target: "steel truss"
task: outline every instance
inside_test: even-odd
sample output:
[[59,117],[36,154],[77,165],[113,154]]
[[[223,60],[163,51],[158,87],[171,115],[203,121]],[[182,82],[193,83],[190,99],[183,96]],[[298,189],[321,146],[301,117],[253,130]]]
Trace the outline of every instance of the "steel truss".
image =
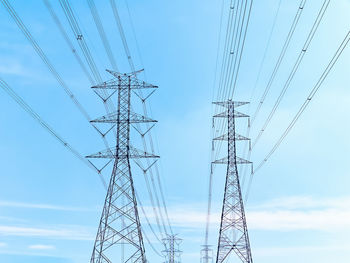
[[158,158],[158,156],[144,152],[135,148],[130,145],[130,129],[131,123],[156,122],[131,111],[131,92],[138,89],[153,88],[158,87],[139,81],[136,77],[136,73],[126,74],[122,74],[111,71],[107,71],[115,77],[113,79],[96,86],[92,87],[96,94],[104,101],[111,99],[114,94],[118,95],[117,112],[90,121],[96,123],[105,123],[116,126],[116,147],[113,149],[108,149],[86,157],[91,158],[105,158],[114,160],[114,164],[102,213],[91,258],[91,263],[113,263],[117,262],[126,263],[146,263],[145,250],[142,235],[133,180],[130,167],[130,158]]
[[252,263],[252,258],[245,215],[240,183],[237,166],[239,164],[250,164],[252,163],[236,156],[236,141],[249,139],[236,133],[235,128],[235,118],[249,117],[248,115],[235,111],[236,107],[246,104],[246,102],[234,102],[229,100],[225,102],[215,102],[214,104],[227,108],[224,112],[223,112],[214,116],[214,118],[227,118],[228,129],[227,134],[214,138],[214,140],[222,140],[227,141],[228,149],[228,155],[225,157],[214,161],[213,164],[227,164],[227,169],[225,187],[220,226],[217,252],[216,263],[229,262],[238,262],[237,257],[241,262],[248,263]]

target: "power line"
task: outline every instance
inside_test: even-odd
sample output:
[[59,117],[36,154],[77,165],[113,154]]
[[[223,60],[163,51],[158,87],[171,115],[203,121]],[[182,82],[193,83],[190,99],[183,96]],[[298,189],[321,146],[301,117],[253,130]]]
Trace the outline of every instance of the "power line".
[[[154,210],[157,221],[159,224],[158,214],[164,230],[166,236],[168,234],[166,229],[166,225],[162,211],[162,207],[159,201],[158,193],[155,182],[153,172],[153,166],[155,169],[159,191],[161,196],[163,207],[169,228],[171,233],[172,233],[169,217],[168,215],[163,192],[160,180],[159,171],[158,172],[157,162],[151,164],[147,158],[148,169],[143,169],[141,165],[136,162],[141,169],[143,170],[146,183]],[[137,128],[134,127],[140,135],[142,140],[144,151],[148,153],[148,149],[146,141],[145,136],[148,132],[150,143],[151,149],[151,153],[154,155],[155,151],[151,135],[150,134],[151,129],[153,126],[149,127],[146,122],[146,132],[142,134],[140,124],[137,123]],[[146,110],[144,101],[142,101],[143,108],[145,116],[147,116],[147,112]],[[154,205],[153,198],[152,189],[154,194],[157,206]],[[152,181],[149,186],[149,181],[147,176],[148,174],[151,180]],[[158,213],[156,211],[156,208],[158,208]],[[152,187],[150,188],[151,184]]]
[[[62,9],[73,33],[84,56],[85,59],[94,77],[95,81],[92,81],[91,84],[94,85],[97,83],[101,83],[102,79],[90,50],[86,42],[77,18],[68,0],[59,0]],[[114,110],[114,104],[110,101],[104,101],[104,105],[108,113]],[[102,92],[106,95],[106,91]]]
[[[96,83],[92,78],[89,73],[84,64],[73,45],[68,36],[62,25],[62,24],[54,11],[49,1],[47,0],[43,0],[44,3],[54,21],[58,27],[61,34],[65,40],[65,41],[69,47],[72,51],[78,63],[82,69],[92,85],[95,85]],[[109,149],[110,148],[107,141],[105,137],[93,123],[89,122],[96,131],[98,132],[102,139],[107,149]],[[108,101],[107,103],[105,100],[104,104],[105,108],[108,113],[112,111],[114,107],[112,102]],[[86,50],[82,49],[84,55],[87,62],[88,61],[93,60],[91,56],[89,58],[89,52],[86,53]],[[88,47],[87,46],[84,40],[84,46]],[[90,121],[90,118],[87,120]],[[79,25],[76,26],[79,27]]]
[[[137,165],[142,169],[144,177],[146,184],[146,186],[151,203],[153,212],[156,220],[157,225],[159,232],[162,236],[159,240],[159,241],[164,237],[163,234],[159,220],[158,214],[155,203],[154,202],[154,197],[153,197],[151,185],[147,176],[147,170],[151,168],[150,167],[146,169],[145,169],[139,164],[137,160],[134,160]],[[165,228],[164,220],[162,219],[163,226],[165,236],[167,233],[167,232]],[[154,163],[150,165],[153,166]],[[159,210],[159,206],[158,204],[158,208]],[[159,205],[159,200],[158,203]]]
[[[162,243],[161,239],[157,236],[147,216],[147,214],[144,209],[140,199],[136,192],[135,193],[135,194],[137,198],[139,205],[140,203],[141,210],[147,222],[147,223],[153,234],[159,242],[160,243]],[[152,249],[158,256],[163,257],[154,247],[147,236],[148,235],[145,235],[145,231],[143,231],[143,235],[144,234],[148,242]]]
[[[6,82],[0,78],[0,85],[3,90],[24,110],[35,120],[60,143],[77,158],[81,161],[87,166],[95,172],[98,173],[100,179],[105,189],[107,189],[107,184],[102,175],[93,165],[64,139],[48,124],[42,119],[40,115],[35,112]],[[159,241],[161,242],[159,238],[155,233],[141,203],[141,199],[137,196],[139,204],[141,205],[141,209],[148,224],[152,232]],[[162,256],[154,247],[147,236],[144,230],[143,232],[145,237],[151,247],[157,255]]]
[[[121,37],[125,53],[127,57],[131,71],[135,74],[136,70],[130,51],[126,38],[125,34],[120,18],[116,4],[114,0],[110,0],[110,2],[115,20],[119,33]],[[157,163],[154,166],[157,179],[156,182],[158,185],[163,207],[167,221],[167,223],[171,233],[172,233],[172,230],[167,210],[163,191],[160,179]],[[149,127],[146,123],[146,129],[149,130],[148,135],[149,142],[151,149],[152,153],[154,153],[154,147],[152,135]],[[146,99],[141,99],[143,110],[144,116],[148,118],[146,102]],[[147,145],[145,140],[145,136],[141,136],[142,142],[143,140],[144,150],[147,151]],[[149,169],[150,175],[153,183],[153,167]],[[158,194],[154,185],[154,191],[157,203],[158,203]],[[161,206],[157,206],[159,207],[159,213],[161,217],[162,222],[165,220],[162,217]],[[138,90],[140,99],[144,97],[141,90]]]
[[107,54],[107,56],[112,66],[113,70],[118,71],[118,69],[112,50],[109,43],[105,32],[99,15],[95,4],[94,0],[87,0],[92,16],[101,39],[103,43],[103,45]]
[[[252,123],[256,118],[264,102],[273,82],[279,68],[287,50],[289,46],[291,40],[293,36],[297,25],[301,16],[303,10],[307,0],[302,0],[299,5],[295,16],[286,38],[279,56],[269,80],[267,85],[265,88],[264,92],[261,97],[258,105],[247,128],[246,135],[248,137],[250,136],[251,128]],[[260,66],[255,84],[250,97],[250,101],[252,101],[255,91],[257,87],[258,81],[260,79],[263,63],[266,57],[266,54],[271,38],[276,22],[281,3],[280,1],[277,9],[267,45],[265,49],[263,59]],[[244,148],[243,153],[247,160],[250,160],[251,156],[252,147],[248,148],[246,143]],[[247,167],[245,165],[243,172],[243,177],[244,179],[247,171]],[[250,110],[251,105],[250,103],[249,108]],[[247,149],[249,151],[247,156]]]
[[[233,97],[234,92],[237,80],[245,42],[247,32],[251,13],[253,2],[252,0],[248,6],[248,1],[246,0],[243,9],[243,0],[239,5],[239,1],[236,9],[240,9],[239,14],[236,12],[235,20],[233,28],[234,31],[231,43],[229,49],[230,51],[230,55],[235,55],[234,59],[229,58],[229,63],[226,68],[225,82],[221,82],[224,86],[220,95],[220,83],[219,86],[219,93],[218,91],[217,101],[223,101]],[[220,127],[215,136],[221,135],[225,128],[227,123],[221,120],[221,125],[216,125]],[[216,153],[217,157],[220,152],[222,145],[222,141],[220,141]],[[232,21],[232,17],[229,16],[228,26]],[[236,7],[232,5],[232,1],[231,3],[230,9],[234,9]],[[217,106],[214,113],[217,113]],[[232,70],[232,64],[234,65],[233,70]],[[238,16],[238,22],[236,21]],[[224,58],[225,56],[225,50],[224,52]],[[225,58],[223,62],[225,64]],[[226,66],[222,66],[222,69]]]
[[[34,49],[39,56],[59,83],[66,93],[84,116],[87,121],[91,121],[91,118],[87,112],[76,98],[72,91],[69,88],[60,75],[51,63],[48,58],[32,36],[31,34],[17,14],[13,8],[8,2],[7,0],[1,0],[7,10],[15,21],[19,28],[31,44]],[[67,36],[55,14],[54,15],[53,10],[49,4],[50,3],[46,3],[46,5],[54,19],[59,26],[61,32],[66,40],[66,41],[70,48],[72,48],[72,45]],[[83,70],[85,69],[79,56],[76,56],[78,63],[82,66]],[[102,135],[104,143],[108,146],[106,139]],[[98,129],[92,124],[91,124],[94,129],[98,131]]]
[[[340,56],[346,47],[350,40],[350,32],[349,30],[344,39],[341,43],[337,50],[325,69],[304,102],[299,109],[297,113],[292,120],[281,136],[269,152],[265,157],[259,164],[252,174],[252,176],[258,172],[261,168],[269,159],[276,150],[281,144],[293,127],[307,107],[317,92],[328,75],[337,61]],[[251,177],[247,193],[247,197],[249,195],[249,191],[253,177]]]
[[173,230],[172,229],[168,212],[165,200],[165,197],[162,185],[161,183],[159,170],[157,165],[155,165],[156,177],[161,198],[162,202],[162,206],[165,212],[166,220],[167,220],[167,224],[170,230],[171,234],[173,234]]
[[[123,40],[123,43],[125,48],[125,52],[129,61],[131,69],[135,70],[133,61],[131,56],[129,50],[124,32],[119,16],[115,2],[111,3],[120,34]],[[158,168],[158,161],[154,166],[156,177],[156,182],[158,186],[161,198],[162,204],[165,214],[167,221],[168,226],[172,234],[172,230],[167,209],[163,190]],[[141,63],[142,69],[144,66],[140,49],[138,42],[137,37],[130,10],[127,0],[125,0],[126,5],[131,26],[136,45],[138,54]],[[155,152],[152,135],[152,132],[146,123],[148,134],[149,141],[152,153]],[[152,169],[149,169],[155,193],[155,197],[157,198],[157,203],[159,203],[158,198],[157,192],[155,187],[153,178],[152,165]],[[146,117],[147,115],[146,100],[141,100],[143,107],[143,111]],[[147,152],[147,148],[144,136],[141,136],[144,144],[144,148]],[[147,77],[145,71],[143,70],[144,75],[147,81]],[[162,214],[159,209],[159,214]]]
[[[125,2],[127,9],[129,19],[131,27],[135,42],[139,59],[140,60],[140,64],[143,69],[145,68],[144,65],[142,56],[140,50],[139,42],[138,41],[136,32],[132,17],[128,2],[129,1],[125,0]],[[146,69],[145,71],[144,69],[143,73],[146,81],[147,81]]]
[[[282,0],[279,0],[277,8],[275,12],[275,13],[272,25],[266,45],[264,50],[263,57],[260,64],[257,76],[249,101],[251,102],[253,98],[255,92],[262,72],[263,67],[265,63],[266,56],[269,49],[273,34],[276,24],[277,20],[281,5]],[[249,108],[250,106],[252,104],[249,104]]]
[[[236,73],[232,74],[230,85],[232,88],[231,94],[230,94],[229,98],[233,98],[233,96],[236,86],[240,68],[241,62],[245,44],[246,37],[248,29],[253,2],[253,0],[251,0],[249,7],[247,18],[244,30],[242,43],[241,46],[239,54],[239,60],[238,58]],[[239,41],[240,41],[243,27],[242,25],[241,29]],[[235,62],[236,64],[236,61],[237,57],[236,57]],[[247,10],[245,10],[244,15],[246,11]],[[243,26],[243,21],[242,24]],[[234,83],[233,81],[234,78]]]
[[[157,191],[154,178],[153,175],[153,173],[148,173],[150,174],[151,184],[153,188],[153,190],[155,194],[157,205],[159,208],[159,213],[161,220],[162,221],[165,234],[167,235],[166,225],[163,215],[161,211],[161,205],[159,201],[158,194],[157,196]],[[170,230],[171,228],[169,224]]]
[[[223,84],[224,85],[223,90],[222,96],[216,101],[226,100],[224,99],[230,97],[231,90],[234,90],[234,87],[230,83],[230,79],[234,78],[237,63],[237,59],[239,56],[239,51],[241,44],[241,39],[242,33],[245,17],[248,1],[246,0],[244,5],[242,0],[240,4],[237,5],[237,10],[234,23],[233,30],[232,40],[230,45],[229,50],[228,64],[226,68],[226,72]],[[239,14],[237,14],[239,8]]]
[[[36,42],[28,30],[18,16],[11,6],[6,0],[2,0],[3,4],[15,21],[28,40],[30,41],[33,47],[38,54],[61,85],[69,96],[84,114],[87,120],[91,119],[90,117],[75,98],[75,97],[64,82],[61,77],[52,65],[40,47]],[[78,42],[82,43],[81,47],[88,63],[96,79],[100,80],[101,78],[93,61],[92,57],[88,48],[85,41],[78,41],[83,40],[81,32],[78,24],[74,16],[71,8],[68,2],[63,2],[63,0],[61,2],[62,7],[66,14],[71,26],[77,37]],[[95,167],[77,152],[71,148],[69,144],[64,141],[54,133],[53,135],[59,140],[73,153],[86,164],[91,168],[97,171]],[[72,47],[70,42],[67,37],[66,41],[69,46]],[[64,37],[68,36],[63,33]],[[106,186],[105,182],[102,183]]]
[[[71,26],[71,28],[76,36],[82,36],[81,30],[75,15],[70,5],[68,0],[60,0],[61,5]],[[93,74],[98,77],[95,78],[102,83],[101,78],[95,66],[94,65],[94,61],[89,50],[87,45],[83,37],[77,38],[84,55],[90,66],[91,71],[95,73]],[[103,30],[102,24],[98,16],[97,10],[93,2],[88,0],[89,2],[89,6],[93,14],[96,25],[99,29],[100,35],[105,44],[108,43]],[[118,16],[119,28],[122,33],[123,37],[123,42],[128,53],[129,61],[132,63],[131,66],[133,65],[131,58],[130,51],[129,53],[126,40],[120,20],[117,11],[115,4],[114,5],[114,14]],[[111,104],[111,101],[104,101],[107,113],[111,112],[111,108],[114,109],[114,106],[107,105],[107,103]],[[164,227],[164,221],[162,218],[161,211],[159,210],[160,216]],[[156,191],[155,196],[158,203],[159,203]],[[157,208],[160,209],[160,204]],[[158,218],[157,213],[155,218]],[[145,151],[147,150],[144,145]],[[135,70],[132,71],[135,72]]]
[[[237,3],[232,0],[229,7],[229,11],[228,20],[226,28],[226,34],[223,52],[223,56],[221,66],[221,71],[219,80],[219,84],[216,101],[218,101],[221,99],[223,92],[224,86],[223,82],[225,77],[225,69],[228,68],[228,61],[230,58],[233,40],[234,39],[235,29],[237,21],[238,15],[238,7],[239,2]],[[232,28],[233,16],[235,17],[233,27],[233,31]],[[217,108],[217,104],[216,106],[215,110]],[[231,34],[233,34],[232,38]],[[236,11],[236,16],[235,14]]]
[[131,55],[127,42],[124,31],[123,26],[122,26],[118,11],[114,0],[110,0],[110,2],[115,20],[121,37],[125,52],[126,53],[129,64],[132,71],[133,72],[135,72],[135,68]]
[[88,65],[97,83],[101,83],[102,79],[94,60],[88,47],[85,41],[84,36],[72,9],[68,0],[59,0],[61,6],[68,21],[72,31],[77,40],[80,47],[82,51]]
[[[253,2],[254,1],[237,1],[230,3],[230,7],[226,29],[226,34],[221,67],[221,71],[217,96],[217,101],[224,101],[232,97],[236,86],[246,38]],[[212,196],[212,188],[214,167],[211,164],[208,186],[208,201],[206,221],[205,240],[204,249],[206,261],[208,258],[208,254],[209,249],[208,242],[211,208]],[[224,128],[227,126],[227,122],[221,120],[221,126],[219,122],[220,131],[212,130],[213,139],[217,133],[222,136]],[[216,159],[214,147],[214,142],[213,140],[212,153],[212,161]],[[218,58],[217,57],[214,79],[214,85],[215,87],[216,79]],[[222,142],[220,140],[218,148],[216,151],[216,156],[220,153]],[[221,32],[222,16],[221,18],[220,25],[219,42],[221,37]],[[215,104],[214,115],[217,113],[218,106]],[[214,119],[213,121],[213,130],[214,128]]]
[[[149,160],[147,160],[148,165],[148,169],[144,170],[144,174],[145,180],[149,183],[147,175],[149,175],[151,182],[152,189],[154,194],[155,200],[157,204],[158,212],[165,234],[166,235],[168,235],[166,228],[166,224],[164,218],[162,210],[162,207],[163,207],[167,221],[167,224],[169,228],[171,233],[172,233],[171,225],[170,222],[166,207],[165,200],[160,179],[159,172],[157,165],[157,162],[150,164]],[[145,138],[145,134],[142,134],[141,137],[143,143],[143,147],[145,152],[148,152],[148,149],[147,144]],[[151,149],[151,153],[155,154],[155,151],[151,135],[149,134],[149,137]],[[162,206],[159,200],[158,191],[157,191],[156,182],[158,185],[158,186],[162,201]],[[147,133],[150,133],[150,129],[153,127],[148,127],[147,122],[146,124],[146,128],[148,131]],[[147,116],[147,113],[145,108],[144,107],[145,116]],[[154,175],[153,168],[154,166],[155,172],[155,176]],[[157,179],[155,184],[154,176],[156,179]],[[157,216],[157,213],[154,214]],[[158,223],[158,219],[157,217],[157,221]],[[143,106],[145,105],[144,103]],[[150,194],[151,196],[151,191]]]
[[[6,0],[2,0],[2,2],[9,13],[15,21],[19,28],[25,36],[44,63],[49,69],[60,85],[64,90],[80,111],[84,116],[87,121],[91,124],[94,129],[100,133],[107,148],[109,148],[105,137],[101,135],[101,134],[94,124],[90,123],[91,118],[76,98],[57,71],[51,63],[48,58],[32,36],[31,34],[24,24],[11,5]],[[52,7],[50,10],[50,5],[47,5],[49,12],[51,9],[51,15],[54,15],[54,18],[57,18],[53,12]],[[71,48],[72,46],[68,38],[67,37],[66,42]],[[65,38],[67,36],[64,31],[61,31]],[[77,56],[78,62],[82,62]],[[60,24],[58,18],[57,20]],[[64,29],[61,27],[62,30]]]
[[287,36],[279,56],[272,73],[261,97],[258,105],[252,117],[252,124],[253,124],[264,102],[273,82],[283,59],[288,48],[291,40],[294,34],[295,30],[300,18],[306,2],[306,0],[301,0],[301,1],[294,19]]
[[88,113],[76,98],[72,91],[70,89],[63,80],[60,75],[56,70],[49,60],[48,58],[35,40],[27,28],[17,14],[13,8],[7,0],[1,0],[1,1],[8,12],[14,20],[19,28],[31,44],[34,49],[48,68],[51,73],[56,79],[65,92],[77,107],[87,120],[91,119]]
[[[227,97],[232,96],[235,88],[235,84],[233,85],[231,84],[236,83],[240,66],[240,62],[242,57],[246,35],[250,18],[253,1],[246,0],[243,5],[243,1],[237,1],[234,5],[232,1],[231,1],[229,17],[227,28],[226,38],[231,40],[230,44],[225,44],[221,74],[218,94],[217,101],[225,100]],[[233,27],[233,31],[232,26],[233,16],[235,17]],[[234,10],[237,10],[235,15]],[[232,36],[230,35],[232,30]],[[227,46],[227,51],[225,50]]]
[[[34,119],[48,132],[68,150],[76,157],[91,169],[95,171],[96,172],[98,172],[94,166],[90,163],[75,149],[64,139],[50,126],[41,118],[39,114],[38,114],[19,96],[5,81],[0,78],[0,85],[3,90],[24,110]],[[105,187],[107,186],[107,185],[104,179],[100,174],[99,178]]]
[[[224,47],[220,78],[218,92],[216,101],[225,101],[228,87],[226,80],[232,66],[232,62],[230,63],[232,55],[238,54],[235,48],[237,41],[237,37],[239,29],[239,21],[241,21],[241,17],[242,11],[243,1],[239,2],[239,0],[234,2],[231,0],[230,9],[226,31],[225,47]],[[214,131],[213,137],[217,137],[223,133],[227,125],[225,121],[221,120],[221,124],[220,126],[220,119],[218,122],[219,130],[216,130],[216,134]],[[217,159],[221,149],[222,145],[222,141],[220,141],[216,151],[216,155],[213,159]],[[215,105],[214,115],[217,113],[218,105]],[[234,22],[232,30],[232,27],[233,16],[235,17]],[[231,47],[234,43],[234,48]],[[239,8],[240,10],[239,14],[238,12]],[[235,14],[234,10],[237,10]],[[226,74],[225,72],[226,67]],[[214,128],[214,122],[213,125]]]
[[[248,108],[248,112],[250,112],[250,107],[251,109],[252,102],[257,86],[259,82],[263,67],[265,63],[265,61],[270,45],[271,40],[273,35],[276,24],[280,9],[282,0],[279,0],[277,8],[275,12],[275,13],[272,25],[269,35],[268,40],[266,44],[261,62],[259,68],[256,80],[250,96]],[[251,142],[249,142],[249,148],[248,149],[248,144],[246,141],[245,143],[243,153],[243,158],[244,158],[250,161],[251,151]],[[250,118],[249,117],[247,128],[245,133],[248,138],[250,137],[251,126],[250,122]],[[243,177],[242,187],[244,187],[247,169],[247,166],[243,166],[243,174],[242,179]],[[247,152],[248,150],[248,154],[247,156]]]
[[252,147],[253,149],[259,140],[266,129],[271,120],[275,113],[281,101],[290,85],[290,84],[296,73],[303,59],[305,54],[308,49],[311,42],[320,24],[321,20],[322,20],[330,2],[330,0],[325,0],[320,10],[319,11],[317,16],[304,44],[290,73],[285,83],[283,88],[280,93],[271,111],[261,129],[258,135],[254,141]]
[[51,16],[58,28],[65,41],[69,47],[73,54],[79,65],[82,69],[84,73],[90,82],[91,83],[93,84],[94,82],[91,76],[80,57],[69,38],[60,21],[53,9],[50,3],[51,2],[47,0],[43,0],[43,1]]

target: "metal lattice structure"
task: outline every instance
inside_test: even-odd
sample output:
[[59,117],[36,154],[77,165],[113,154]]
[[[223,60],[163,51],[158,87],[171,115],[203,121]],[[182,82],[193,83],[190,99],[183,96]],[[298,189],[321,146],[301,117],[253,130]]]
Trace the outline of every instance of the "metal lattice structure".
[[249,139],[243,136],[236,134],[235,125],[235,118],[249,117],[248,116],[235,110],[236,107],[246,104],[246,102],[234,102],[229,100],[225,102],[216,102],[214,103],[227,109],[223,112],[214,116],[214,118],[227,118],[227,132],[228,133],[213,139],[227,141],[228,151],[228,155],[221,159],[214,161],[213,164],[227,164],[227,169],[225,187],[220,226],[217,252],[216,263],[229,262],[237,262],[252,263],[252,258],[245,215],[240,183],[237,166],[239,164],[250,164],[252,163],[236,156],[236,141]]
[[165,238],[161,240],[163,241],[165,248],[166,249],[162,251],[164,254],[167,261],[164,263],[181,263],[180,258],[180,256],[182,252],[179,248],[179,246],[182,241],[183,240],[179,238],[175,235],[169,235]]
[[212,263],[213,261],[213,248],[212,250],[211,245],[202,245],[202,248],[200,252],[200,263]]
[[116,147],[113,149],[108,149],[86,157],[91,158],[105,158],[114,160],[114,164],[103,209],[93,250],[90,263],[119,262],[124,263],[128,262],[133,263],[146,263],[145,250],[142,235],[132,174],[131,175],[130,159],[149,158],[157,158],[159,157],[139,150],[130,145],[130,127],[132,123],[151,122],[155,121],[132,112],[131,107],[131,95],[132,91],[146,88],[157,88],[157,87],[138,80],[135,73],[127,74],[122,74],[111,71],[107,71],[115,77],[111,80],[96,86],[92,87],[96,94],[105,101],[110,100],[117,94],[117,111],[92,121],[95,123],[107,123],[116,128]]

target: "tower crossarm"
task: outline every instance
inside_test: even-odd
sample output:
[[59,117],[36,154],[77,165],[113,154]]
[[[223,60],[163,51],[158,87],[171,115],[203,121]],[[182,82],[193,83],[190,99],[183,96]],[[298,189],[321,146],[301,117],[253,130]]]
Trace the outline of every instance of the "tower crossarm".
[[249,102],[245,102],[229,101],[226,101],[222,102],[213,102],[213,104],[225,107],[227,108],[229,105],[234,104],[232,105],[236,108],[243,105],[249,104]]
[[139,114],[138,113],[130,112],[130,117],[124,118],[119,117],[121,119],[118,119],[118,113],[117,112],[113,112],[113,113],[108,114],[96,119],[90,121],[90,122],[97,123],[115,123],[120,122],[139,123],[144,123],[157,122],[157,121]]
[[[228,133],[214,138],[213,140],[215,141],[220,140],[228,141],[229,137],[228,134]],[[249,140],[251,139],[244,136],[240,135],[236,133],[234,137],[234,138],[236,141],[245,140]]]
[[[216,118],[227,118],[232,117],[227,113],[229,112],[225,111],[224,112],[217,114],[212,117]],[[243,113],[236,111],[234,111],[234,118],[248,117],[250,116]]]
[[[230,161],[228,156],[225,157],[217,160],[216,160],[211,163],[215,164],[228,164],[229,162]],[[236,163],[239,164],[250,164],[253,162],[244,159],[237,156],[236,157]]]
[[[97,85],[90,87],[93,89],[118,89],[118,85],[114,80],[110,80]],[[130,84],[130,89],[134,89],[132,90],[139,89],[145,89],[154,88],[158,88],[158,86],[156,86],[149,84],[145,82],[137,83],[135,82]],[[125,86],[121,86],[121,89],[123,89],[124,87]],[[126,89],[126,86],[125,88]]]
[[92,85],[92,89],[145,89],[149,89],[149,88],[153,89],[158,88],[158,86],[142,81],[137,78],[135,74],[131,73],[125,73],[123,74],[107,70],[107,71],[112,74],[115,78],[105,81],[97,85],[93,86]]
[[117,156],[118,148],[118,147],[111,148],[86,156],[86,158],[99,158],[112,159],[116,158],[120,159],[127,158],[133,159],[140,158],[159,158],[159,156],[143,151],[142,151],[131,146],[129,148],[129,152],[124,153]]

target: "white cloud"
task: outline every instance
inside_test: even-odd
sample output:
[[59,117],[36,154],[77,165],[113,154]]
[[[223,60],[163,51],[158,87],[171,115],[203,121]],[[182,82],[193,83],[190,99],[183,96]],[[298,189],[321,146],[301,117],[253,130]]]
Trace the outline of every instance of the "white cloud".
[[350,196],[334,198],[316,198],[309,196],[293,196],[289,197],[285,197],[273,199],[265,203],[250,207],[254,210],[257,209],[308,209],[312,208],[315,209],[330,208],[328,207],[349,209],[350,203]]
[[61,211],[75,211],[79,212],[88,211],[96,211],[97,209],[88,208],[76,207],[62,206],[47,204],[42,204],[26,203],[20,202],[4,201],[0,201],[0,207],[6,207],[19,208],[38,209],[56,210]]
[[331,231],[350,231],[350,197],[348,196],[336,198],[315,198],[308,196],[295,196],[276,199],[251,208],[247,211],[248,224],[251,229],[264,230],[290,231],[295,230],[306,230]]
[[51,250],[55,249],[55,247],[51,245],[43,245],[37,244],[39,245],[32,245],[28,246],[29,249],[38,250]]
[[[247,218],[249,229],[257,230],[278,231],[313,230],[320,231],[350,231],[350,197],[348,196],[337,198],[315,198],[308,196],[294,196],[271,200],[259,205],[255,205],[247,208]],[[206,220],[206,211],[197,209],[199,204],[187,205],[168,208],[170,220],[174,226],[182,228],[204,228]],[[213,209],[217,211],[211,214],[211,225],[216,227],[220,219],[220,211],[217,209]],[[146,209],[151,212],[146,214],[152,215],[151,210]]]
[[57,229],[52,228],[48,229],[48,228],[23,227],[13,226],[8,226],[0,225],[0,236],[10,236],[33,237],[41,237],[53,239],[81,240],[93,240],[93,234],[88,232],[87,230],[77,226],[71,227],[73,226],[68,226],[60,228],[55,228]]
[[[177,227],[192,228],[192,227],[197,228],[202,228],[205,224],[206,215],[205,210],[199,210],[198,207],[206,207],[197,203],[192,204],[188,204],[173,206],[167,208],[170,221],[172,225]],[[145,212],[152,223],[156,222],[152,207],[144,207]],[[145,218],[143,214],[140,214],[141,218]]]
[[[293,196],[289,197],[283,197],[248,207],[247,212],[247,218],[249,229],[263,231],[286,231],[313,230],[325,232],[340,231],[346,232],[350,231],[350,196],[346,196],[337,198],[316,198],[309,196]],[[94,232],[78,226],[46,227],[47,228],[0,225],[0,236],[39,237],[54,239],[81,240],[94,240]],[[194,203],[178,206],[168,207],[168,211],[171,222],[173,226],[182,229],[184,233],[189,229],[196,232],[199,229],[204,229],[206,221],[206,211],[203,204]],[[220,219],[220,205],[214,203],[211,218],[211,227],[216,229]],[[157,224],[151,207],[144,207],[149,219],[152,224]],[[45,205],[34,205],[36,208],[59,209],[62,207],[52,207]],[[141,213],[141,222],[146,222]]]
[[280,247],[274,247],[256,248],[253,253],[257,256],[269,257],[284,256],[289,254],[290,255],[298,255],[314,253],[327,252],[349,252],[350,248],[350,244],[341,244],[337,245],[331,245],[309,246],[302,246]]
[[6,66],[0,65],[0,73],[6,75],[6,74],[13,75],[23,76],[27,76],[27,72],[26,71],[19,62],[11,61],[11,63],[7,63],[7,65]]
[[0,242],[0,249],[2,247],[6,247],[8,245],[6,243],[2,242]]
[[0,74],[5,75],[12,75],[16,76],[25,77],[36,78],[36,76],[39,76],[39,72],[33,71],[33,69],[29,67],[25,67],[23,63],[19,60],[15,58],[6,56],[1,56],[0,58],[2,62],[0,66]]
[[253,211],[247,213],[248,224],[250,229],[263,230],[288,231],[297,230],[316,230],[321,231],[350,230],[350,211],[344,211],[333,209],[327,209],[325,210],[297,211],[282,210],[278,211]]

